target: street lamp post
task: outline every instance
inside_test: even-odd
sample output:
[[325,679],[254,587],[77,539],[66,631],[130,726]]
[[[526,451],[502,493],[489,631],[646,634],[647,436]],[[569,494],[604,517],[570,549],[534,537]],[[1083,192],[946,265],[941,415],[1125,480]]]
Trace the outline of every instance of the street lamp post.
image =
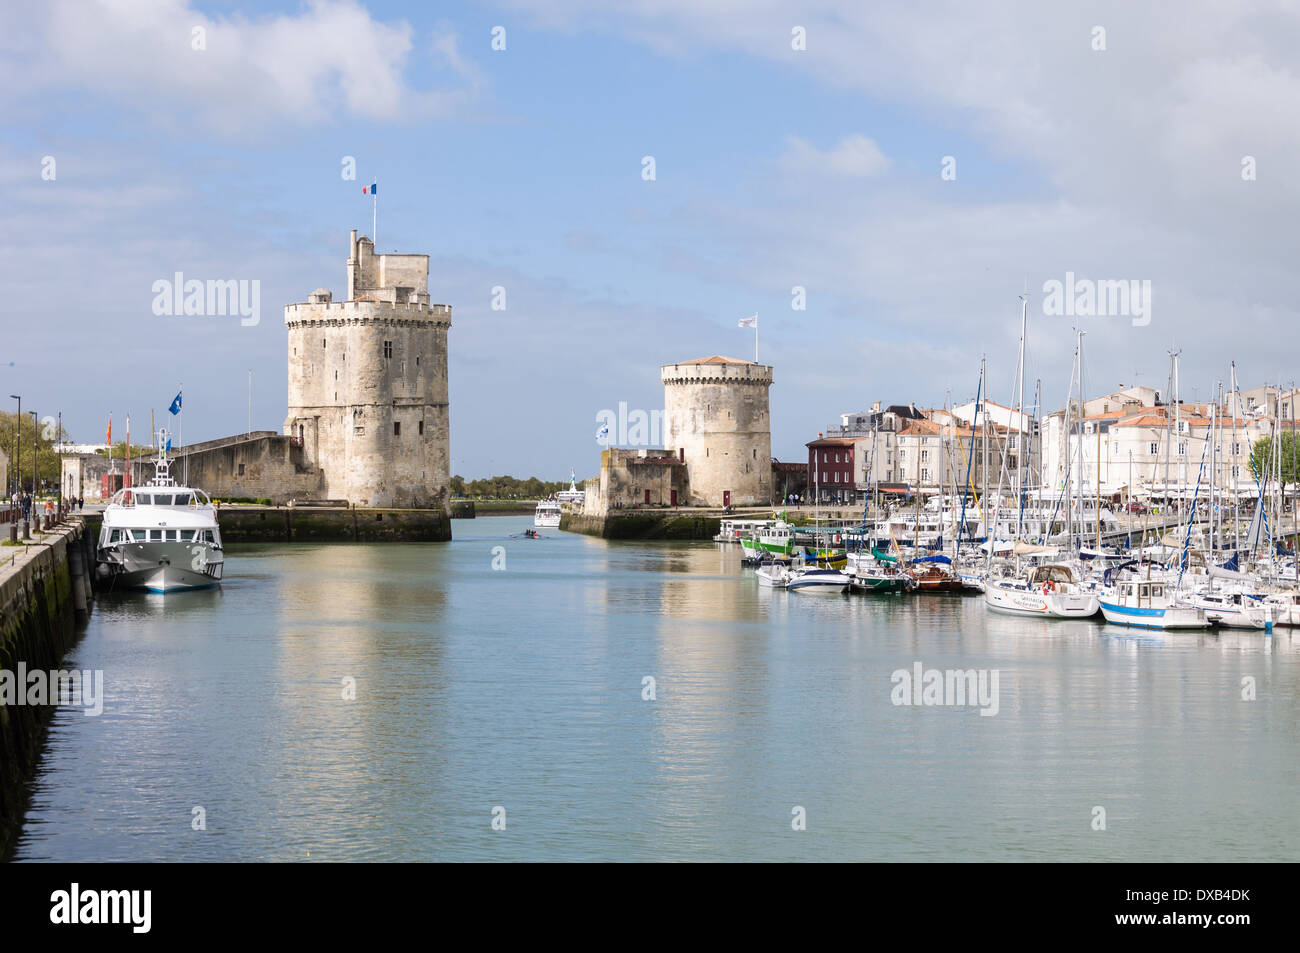
[[38,421],[38,417],[36,411],[28,411],[33,419],[33,459],[32,463],[33,469],[32,491],[33,502],[37,491],[37,455],[38,447],[37,443]]
[[15,433],[14,444],[16,452],[15,457],[14,483],[16,491],[21,492],[21,422],[22,418],[21,399],[20,395],[10,395],[11,399],[18,400],[18,408],[15,427]]

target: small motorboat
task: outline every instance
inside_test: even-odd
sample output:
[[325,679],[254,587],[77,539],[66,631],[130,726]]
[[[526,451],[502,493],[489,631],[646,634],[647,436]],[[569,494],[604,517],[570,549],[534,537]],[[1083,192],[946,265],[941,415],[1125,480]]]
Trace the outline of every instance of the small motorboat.
[[774,561],[766,561],[754,572],[761,586],[776,588],[786,588],[791,575],[789,567],[785,563]]
[[850,584],[850,577],[838,569],[815,567],[804,567],[791,570],[785,588],[790,591],[808,594],[842,594]]

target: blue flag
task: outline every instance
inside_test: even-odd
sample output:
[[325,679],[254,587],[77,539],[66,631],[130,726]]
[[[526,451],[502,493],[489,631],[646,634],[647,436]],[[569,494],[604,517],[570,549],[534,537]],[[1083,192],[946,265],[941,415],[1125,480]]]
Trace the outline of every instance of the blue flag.
[[172,447],[172,441],[170,436],[168,436],[165,446],[165,451],[170,451]]
[[182,396],[180,391],[178,393],[172,402],[169,408],[169,412],[174,415],[178,414],[180,412],[182,405]]

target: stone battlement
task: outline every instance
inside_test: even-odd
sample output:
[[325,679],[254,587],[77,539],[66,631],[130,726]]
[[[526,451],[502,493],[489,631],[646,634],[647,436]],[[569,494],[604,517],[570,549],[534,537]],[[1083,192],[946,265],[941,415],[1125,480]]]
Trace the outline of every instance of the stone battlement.
[[289,328],[328,325],[340,326],[347,324],[401,324],[450,326],[452,307],[444,304],[396,303],[385,301],[339,301],[291,303],[285,307],[285,323]]
[[773,383],[772,366],[750,364],[694,363],[665,365],[661,366],[661,379],[664,384],[720,383],[747,384],[769,386]]

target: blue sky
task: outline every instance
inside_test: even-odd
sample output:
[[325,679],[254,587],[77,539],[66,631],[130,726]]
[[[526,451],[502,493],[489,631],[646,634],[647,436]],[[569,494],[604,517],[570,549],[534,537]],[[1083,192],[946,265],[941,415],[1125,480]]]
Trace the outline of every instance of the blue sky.
[[[1300,106],[1291,50],[1300,26],[1283,5],[1087,5],[1054,11],[1015,2],[995,11],[887,2],[862,10],[831,3],[635,0],[611,10],[593,0],[481,3],[75,3],[53,0],[0,40],[0,182],[4,220],[6,390],[43,414],[60,411],[75,440],[98,440],[109,412],[144,423],[185,383],[187,442],[244,430],[248,369],[254,371],[254,428],[279,430],[286,412],[284,307],[321,285],[343,294],[348,229],[371,230],[364,182],[380,182],[379,249],[431,254],[430,297],[454,307],[450,354],[453,471],[472,477],[506,472],[555,478],[596,471],[595,415],[603,408],[660,406],[659,364],[718,353],[752,358],[752,337],[735,320],[758,311],[762,362],[774,364],[773,454],[796,460],[815,433],[874,400],[932,406],[973,396],[981,355],[989,357],[991,397],[1010,402],[1023,283],[1031,290],[1029,379],[1042,378],[1048,407],[1062,403],[1071,363],[1072,320],[1042,313],[1042,283],[1071,271],[1097,279],[1149,279],[1154,289],[1151,324],[1100,316],[1086,323],[1089,392],[1137,382],[1164,388],[1168,348],[1182,348],[1184,397],[1205,397],[1235,357],[1245,384],[1293,379],[1297,181],[1291,173],[1300,133],[1278,120]],[[180,270],[188,277],[260,280],[261,324],[243,328],[236,317],[155,317],[151,284]],[[807,288],[807,311],[791,310],[793,286]],[[655,156],[657,181],[641,180],[643,155]],[[1242,180],[1242,156],[1257,157],[1258,178]],[[495,285],[507,289],[506,311],[488,307]],[[356,157],[357,180],[340,178],[343,156]],[[791,50],[792,27],[806,28],[807,50]],[[942,157],[956,157],[957,179],[940,178]],[[496,25],[506,27],[506,50],[491,50]],[[55,157],[56,178],[41,178],[43,157]],[[193,28],[205,30],[205,49],[192,49]]]

